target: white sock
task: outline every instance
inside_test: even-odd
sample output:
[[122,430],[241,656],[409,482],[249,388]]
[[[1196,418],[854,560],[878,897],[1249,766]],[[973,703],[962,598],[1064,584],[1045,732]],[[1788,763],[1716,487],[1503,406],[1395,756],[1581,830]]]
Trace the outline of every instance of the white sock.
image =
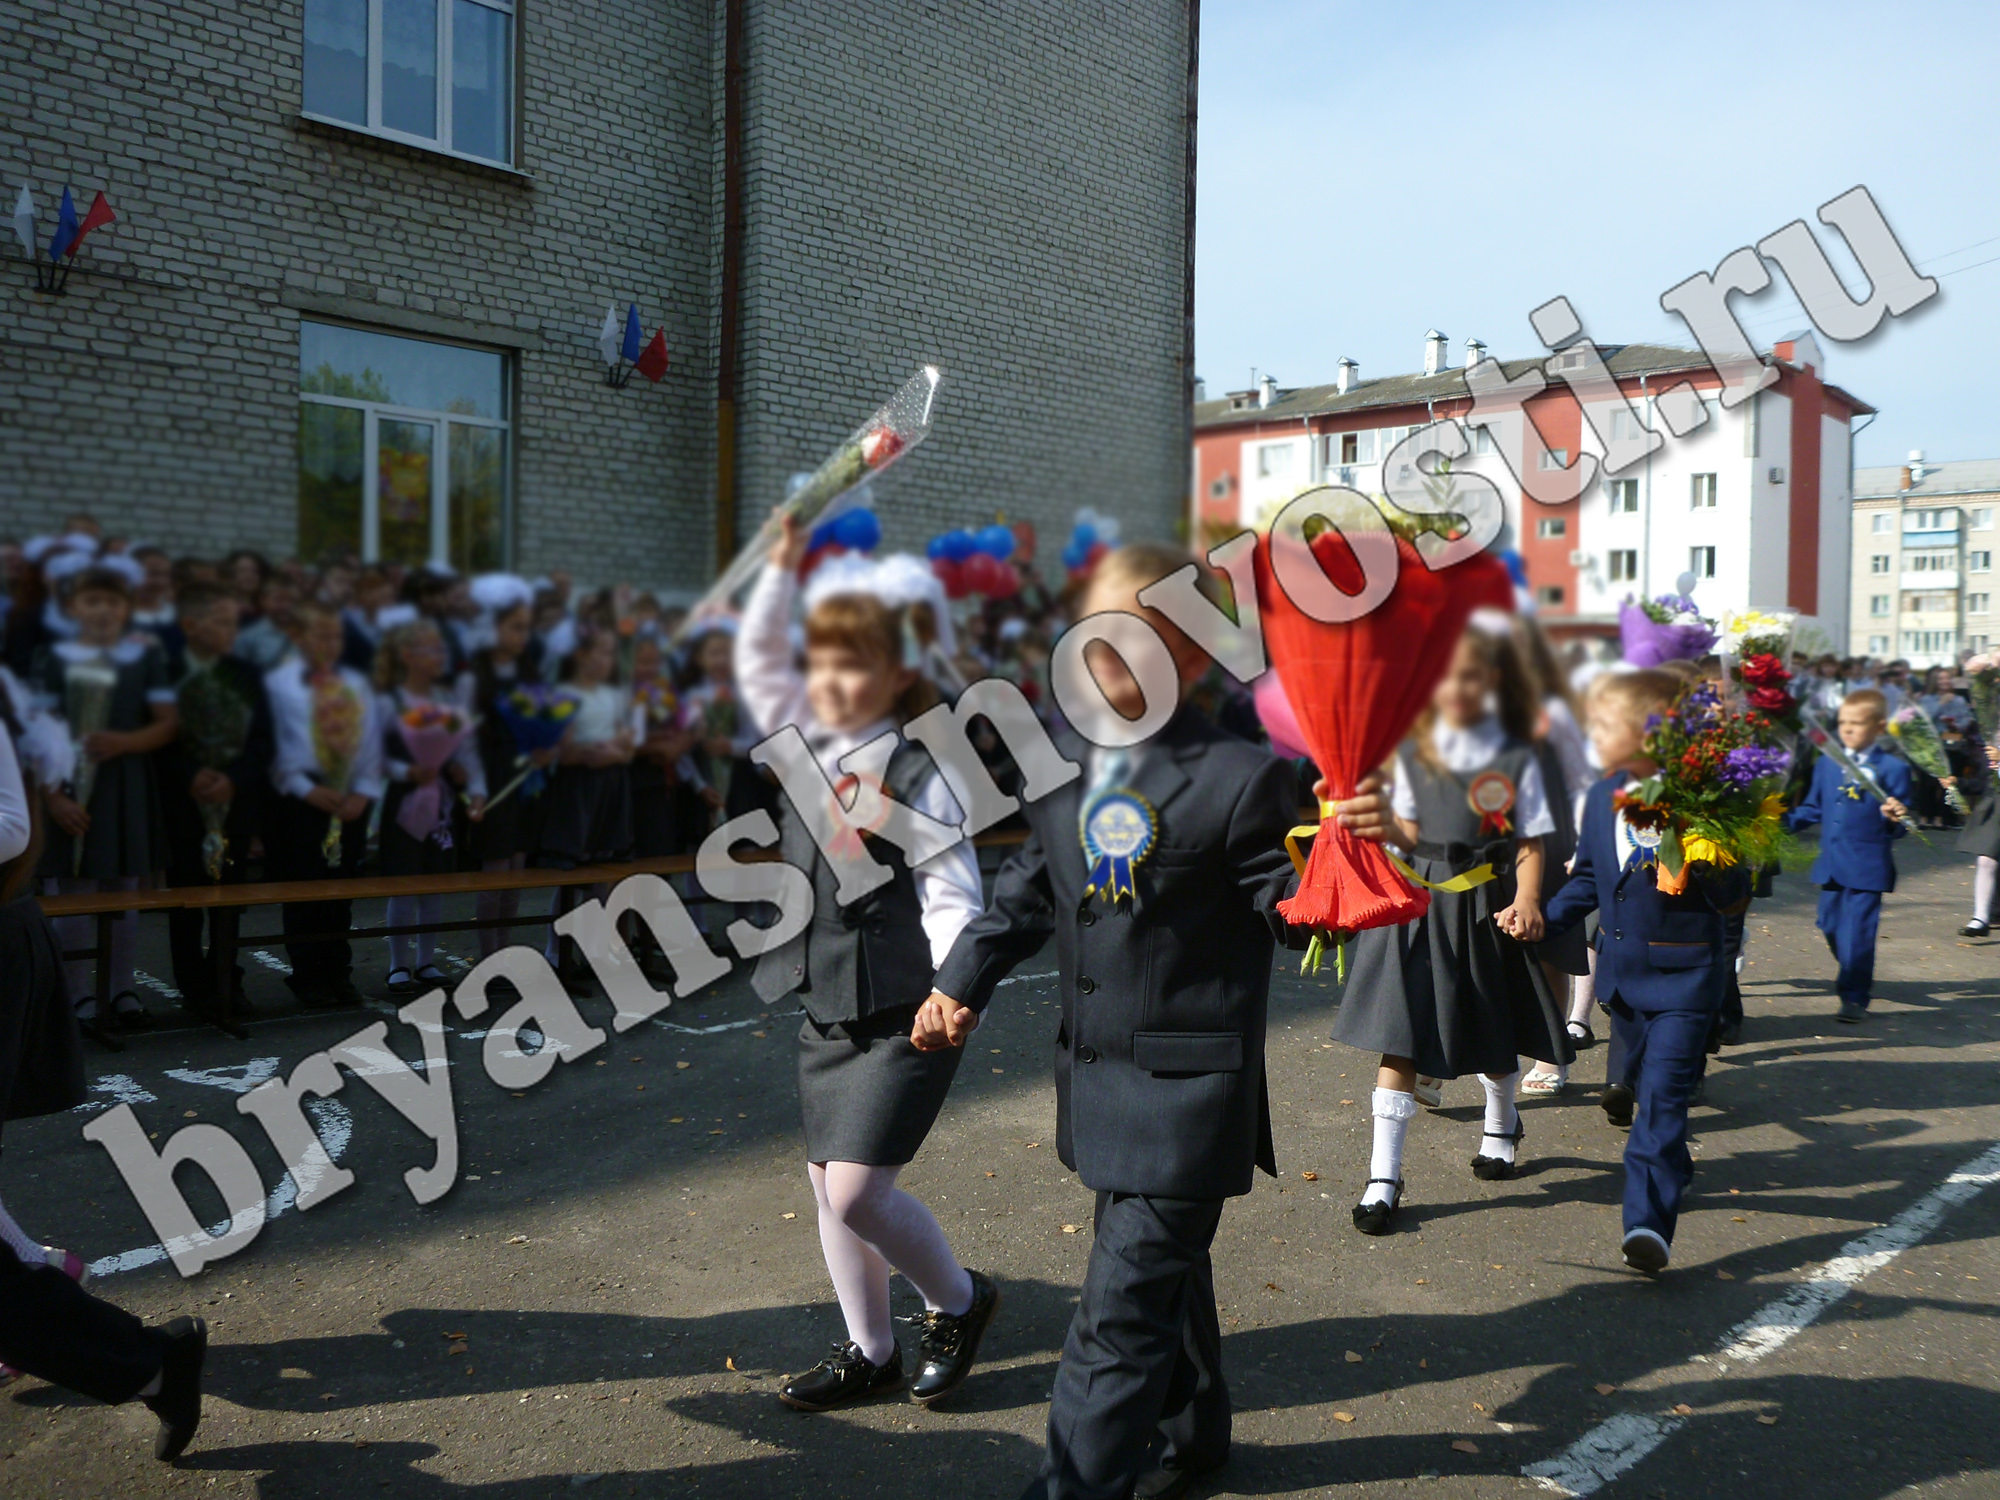
[[1477,1153],[1512,1164],[1515,1160],[1516,1143],[1512,1138],[1519,1119],[1514,1097],[1521,1075],[1519,1068],[1497,1081],[1482,1074],[1479,1079],[1486,1094],[1486,1107],[1483,1125],[1484,1136]]
[[1591,972],[1581,976],[1572,976],[1571,1001],[1568,1018],[1570,1022],[1588,1026],[1592,1010],[1595,1004],[1594,972],[1596,955],[1592,953],[1587,956]]
[[1390,1203],[1395,1195],[1394,1184],[1401,1179],[1403,1150],[1410,1120],[1419,1112],[1414,1094],[1377,1086],[1372,1095],[1373,1143],[1369,1175],[1373,1179],[1366,1188],[1360,1201],[1365,1205]]
[[22,1230],[5,1209],[4,1204],[0,1204],[0,1241],[6,1244],[22,1262],[25,1267],[32,1268],[46,1264],[44,1248]]

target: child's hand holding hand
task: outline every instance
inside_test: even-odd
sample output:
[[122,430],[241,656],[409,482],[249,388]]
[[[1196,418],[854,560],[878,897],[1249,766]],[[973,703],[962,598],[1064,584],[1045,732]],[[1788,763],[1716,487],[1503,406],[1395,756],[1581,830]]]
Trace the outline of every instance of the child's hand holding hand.
[[1496,923],[1511,936],[1525,944],[1541,941],[1545,931],[1544,919],[1538,903],[1530,899],[1518,897],[1515,902],[1495,915]]
[[939,991],[933,991],[920,1008],[915,1019],[911,1036],[912,1045],[919,1051],[935,1051],[962,1045],[979,1024],[980,1016]]

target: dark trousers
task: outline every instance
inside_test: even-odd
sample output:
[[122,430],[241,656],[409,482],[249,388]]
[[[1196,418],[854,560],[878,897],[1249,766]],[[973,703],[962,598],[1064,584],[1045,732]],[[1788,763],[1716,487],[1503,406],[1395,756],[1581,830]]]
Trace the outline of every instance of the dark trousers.
[[1230,1441],[1230,1406],[1223,1378],[1210,1249],[1223,1206],[1222,1200],[1178,1200],[1098,1193],[1095,1212],[1095,1237],[1079,1304],[1066,1338],[1050,1407],[1047,1454],[1039,1487],[1050,1500],[1126,1500],[1137,1478],[1152,1462],[1200,1471],[1225,1461]]
[[1880,891],[1858,890],[1831,883],[1823,886],[1818,904],[1817,925],[1829,942],[1839,966],[1837,988],[1840,1000],[1867,1007],[1872,987],[1882,896]]
[[[365,854],[367,817],[343,824],[340,865],[330,866],[321,848],[328,829],[329,816],[297,797],[279,796],[271,807],[265,832],[267,877],[274,881],[301,881],[356,877]],[[342,937],[294,940],[294,934],[340,932],[352,926],[352,903],[349,899],[284,903],[280,913],[288,960],[294,972],[290,983],[295,991],[309,990],[346,979],[352,970],[349,943]]]
[[1635,1113],[1625,1153],[1624,1229],[1648,1228],[1672,1243],[1680,1204],[1693,1176],[1693,1160],[1687,1144],[1689,1106],[1706,1064],[1706,1044],[1715,1019],[1712,1009],[1639,1012],[1615,997],[1610,1003],[1615,1044],[1620,1044],[1624,1057],[1622,1077],[1636,1092]]
[[0,1361],[36,1377],[108,1403],[130,1401],[161,1369],[163,1342],[135,1316],[88,1293],[52,1266],[25,1266],[7,1245],[0,1243]]
[[1743,1025],[1744,1016],[1740,977],[1737,967],[1743,953],[1747,919],[1747,909],[1724,917],[1725,935],[1724,947],[1725,975],[1725,991],[1721,1012],[1718,1018],[1718,1028]]
[[[189,1005],[230,1007],[241,990],[241,966],[235,966],[226,989],[221,986],[214,955],[225,942],[233,953],[242,908],[173,909],[166,914],[174,982]],[[198,810],[191,828],[170,824],[167,884],[173,888],[211,885],[197,834],[201,827]],[[244,862],[248,853],[248,835],[230,830],[230,859],[223,865],[222,884],[239,884],[244,880]]]

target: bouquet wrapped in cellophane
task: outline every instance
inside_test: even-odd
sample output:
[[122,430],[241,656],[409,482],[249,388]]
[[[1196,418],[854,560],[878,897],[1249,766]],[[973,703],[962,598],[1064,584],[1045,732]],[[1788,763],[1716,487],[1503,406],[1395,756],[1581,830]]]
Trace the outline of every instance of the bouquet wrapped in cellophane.
[[1747,706],[1771,721],[1773,728],[1792,738],[1801,730],[1800,702],[1792,687],[1793,676],[1789,664],[1795,617],[1791,612],[1776,613],[1752,610],[1739,614],[1727,613],[1715,646],[1733,686],[1739,689]]
[[1628,599],[1620,608],[1621,655],[1627,663],[1636,668],[1654,668],[1673,660],[1699,660],[1715,646],[1716,634],[1712,621],[1700,615],[1690,597],[1670,594],[1651,599]]
[[2000,653],[1986,652],[1967,658],[1962,669],[1968,680],[1970,702],[1980,734],[1987,744],[2000,743]]
[[537,684],[524,684],[497,700],[494,709],[508,730],[517,752],[514,764],[515,775],[487,801],[488,814],[518,789],[529,799],[539,794],[548,779],[544,769],[535,760],[560,743],[579,707],[577,699],[553,687]]
[[1788,752],[1770,743],[1774,725],[1755,709],[1727,704],[1712,682],[1691,685],[1666,713],[1651,720],[1644,748],[1657,767],[1653,774],[1618,791],[1615,802],[1642,844],[1654,843],[1658,887],[1668,895],[1685,892],[1694,864],[1762,866],[1777,862],[1787,843],[1780,792],[1792,760]]
[[1890,718],[1887,729],[1895,736],[1909,761],[1918,768],[1941,782],[1948,805],[1959,814],[1969,812],[1969,805],[1954,783],[1956,775],[1934,720],[1913,698],[1905,701]]
[[755,577],[788,517],[807,529],[842,512],[842,498],[885,469],[929,436],[933,403],[942,376],[935,366],[925,366],[828,456],[805,482],[787,496],[686,617],[668,644],[678,644],[694,626],[724,608]]
[[[399,717],[399,732],[413,764],[439,773],[475,726],[475,722],[457,708],[438,703],[420,703],[405,709]],[[446,796],[446,788],[435,778],[411,790],[402,800],[397,817],[398,825],[414,839],[435,841],[441,848],[452,848],[450,825],[451,802]]]
[[[203,769],[222,772],[242,754],[252,723],[252,707],[212,668],[192,670],[176,689],[180,729],[192,758]],[[225,830],[234,798],[197,804],[205,828],[202,850],[205,871],[212,881],[220,881],[230,853]]]

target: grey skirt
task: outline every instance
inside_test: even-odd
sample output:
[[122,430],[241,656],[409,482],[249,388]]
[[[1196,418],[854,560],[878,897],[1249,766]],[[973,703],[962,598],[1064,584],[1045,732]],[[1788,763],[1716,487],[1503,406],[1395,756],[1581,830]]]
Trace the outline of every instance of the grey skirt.
[[799,1092],[809,1162],[844,1161],[867,1165],[901,1166],[914,1158],[935,1121],[963,1056],[962,1047],[921,1053],[908,1040],[917,1009],[913,1006],[876,1014],[852,1023],[824,1025],[807,1016],[800,1029]]

